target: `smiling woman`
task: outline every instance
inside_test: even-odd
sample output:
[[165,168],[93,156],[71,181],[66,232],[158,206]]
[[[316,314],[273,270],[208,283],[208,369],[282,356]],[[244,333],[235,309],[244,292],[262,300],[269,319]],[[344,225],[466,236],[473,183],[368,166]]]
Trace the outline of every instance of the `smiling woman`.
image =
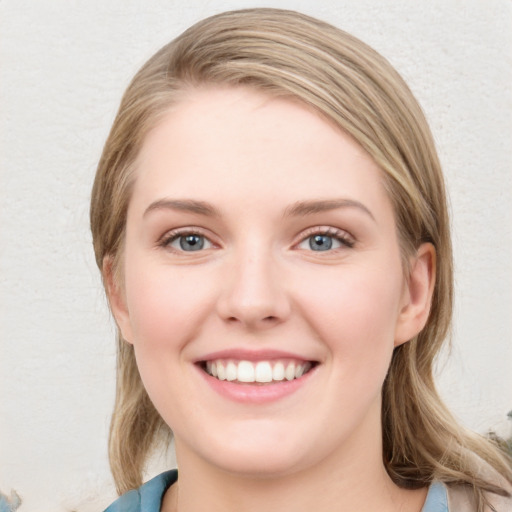
[[123,99],[99,165],[92,196],[91,220],[96,256],[119,332],[118,385],[110,439],[111,465],[120,493],[140,487],[143,465],[151,447],[172,430],[180,475],[170,471],[120,498],[109,510],[189,511],[200,510],[346,510],[423,512],[459,511],[507,510],[512,476],[508,460],[490,443],[460,428],[441,403],[433,384],[432,365],[449,328],[452,305],[452,270],[449,225],[442,174],[424,115],[402,80],[383,58],[352,36],[321,22],[290,11],[259,9],[220,14],[199,23],[158,52],[136,75]]

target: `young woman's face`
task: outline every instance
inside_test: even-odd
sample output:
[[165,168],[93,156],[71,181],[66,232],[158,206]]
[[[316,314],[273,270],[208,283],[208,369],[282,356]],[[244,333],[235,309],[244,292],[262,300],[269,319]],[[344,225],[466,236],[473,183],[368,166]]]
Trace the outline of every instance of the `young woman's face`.
[[251,474],[283,474],[348,454],[380,454],[380,393],[394,347],[409,336],[406,314],[411,295],[403,273],[392,206],[383,187],[380,169],[354,141],[301,104],[282,99],[274,99],[247,88],[211,88],[195,90],[172,109],[146,138],[137,163],[137,176],[128,212],[123,267],[124,284],[111,297],[116,317],[126,340],[133,344],[142,380],[158,411],[174,432],[179,462],[194,460],[229,471]]

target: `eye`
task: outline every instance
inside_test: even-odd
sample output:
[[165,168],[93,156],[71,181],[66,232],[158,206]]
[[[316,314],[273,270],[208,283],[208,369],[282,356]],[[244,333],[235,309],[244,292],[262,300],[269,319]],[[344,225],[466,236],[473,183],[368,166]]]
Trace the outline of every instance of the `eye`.
[[299,243],[297,247],[304,250],[309,250],[317,252],[322,252],[334,250],[345,247],[353,247],[354,242],[347,233],[332,228],[326,231],[315,232],[305,238]]
[[318,234],[308,237],[306,240],[308,245],[311,250],[316,251],[327,251],[333,248],[337,248],[341,245],[339,241],[328,235]]
[[212,246],[212,242],[202,234],[190,232],[185,232],[181,233],[172,233],[162,241],[162,246],[170,248],[178,252],[195,252],[211,248]]

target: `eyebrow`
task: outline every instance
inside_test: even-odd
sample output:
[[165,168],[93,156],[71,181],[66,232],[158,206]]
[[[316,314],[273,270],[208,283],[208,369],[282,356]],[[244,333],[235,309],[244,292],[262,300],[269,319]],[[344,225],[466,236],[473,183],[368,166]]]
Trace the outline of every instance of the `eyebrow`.
[[370,210],[362,203],[356,200],[341,198],[337,199],[319,200],[298,201],[285,210],[285,216],[305,216],[332,210],[343,208],[355,208],[360,210],[369,216],[375,222],[375,218]]
[[[368,215],[371,219],[375,220],[375,218],[369,209],[359,201],[341,198],[342,199],[315,200],[299,201],[287,208],[284,213],[284,217],[299,216],[305,216],[332,210],[343,208],[356,208]],[[189,199],[172,199],[165,198],[156,201],[150,204],[143,214],[145,216],[152,211],[171,209],[169,210],[183,211],[206,216],[215,217],[221,217],[220,213],[214,206],[207,202]]]
[[177,200],[164,198],[156,201],[150,204],[144,212],[143,216],[145,216],[149,213],[156,210],[170,210],[183,211],[211,217],[220,217],[219,211],[213,206],[207,202],[189,199],[181,199]]

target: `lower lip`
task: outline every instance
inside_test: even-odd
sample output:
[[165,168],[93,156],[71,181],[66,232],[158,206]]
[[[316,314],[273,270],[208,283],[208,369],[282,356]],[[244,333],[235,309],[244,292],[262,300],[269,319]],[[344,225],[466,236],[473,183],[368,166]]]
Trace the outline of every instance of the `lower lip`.
[[300,378],[289,381],[282,381],[268,384],[250,383],[240,383],[224,380],[219,380],[206,373],[202,368],[198,367],[198,370],[208,385],[216,392],[224,397],[237,402],[258,404],[276,401],[284,398],[293,394],[306,384],[316,372],[316,367],[312,369]]

